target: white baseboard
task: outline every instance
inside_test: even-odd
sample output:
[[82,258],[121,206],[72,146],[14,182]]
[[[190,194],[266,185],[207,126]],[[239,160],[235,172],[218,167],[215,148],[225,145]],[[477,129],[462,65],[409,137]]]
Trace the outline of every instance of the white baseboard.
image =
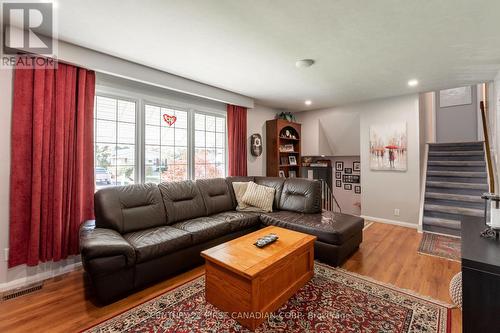
[[81,267],[83,263],[79,262],[76,262],[52,269],[47,270],[33,275],[27,276],[22,277],[5,283],[0,283],[0,292],[19,288],[47,280],[55,277],[75,270]]
[[369,216],[361,215],[361,217],[365,219],[370,221],[388,224],[400,226],[414,229],[418,229],[418,224],[393,220],[382,218]]

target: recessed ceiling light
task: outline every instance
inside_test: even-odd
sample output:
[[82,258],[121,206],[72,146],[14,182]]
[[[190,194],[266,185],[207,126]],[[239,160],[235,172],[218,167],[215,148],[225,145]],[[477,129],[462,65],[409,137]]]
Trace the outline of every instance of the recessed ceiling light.
[[312,59],[304,59],[300,60],[297,60],[295,64],[297,68],[306,68],[311,66],[316,62]]
[[309,106],[313,103],[312,102],[311,100],[307,100],[303,103],[305,103],[305,105]]
[[408,86],[413,87],[417,86],[419,82],[417,81],[419,80],[413,79],[408,81]]

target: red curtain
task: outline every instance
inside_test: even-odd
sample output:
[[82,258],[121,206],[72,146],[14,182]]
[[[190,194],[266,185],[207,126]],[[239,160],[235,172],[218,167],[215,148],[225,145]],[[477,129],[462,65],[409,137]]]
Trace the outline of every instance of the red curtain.
[[56,261],[79,252],[78,235],[79,226],[85,220],[93,217],[94,174],[93,169],[93,113],[95,89],[95,72],[60,63],[56,69],[48,68],[26,69],[15,68],[11,142],[10,222],[10,246],[9,267],[25,264],[32,266],[51,260]]
[[229,176],[246,176],[247,174],[247,109],[241,106],[227,105],[228,140],[229,159],[228,163],[229,169]]

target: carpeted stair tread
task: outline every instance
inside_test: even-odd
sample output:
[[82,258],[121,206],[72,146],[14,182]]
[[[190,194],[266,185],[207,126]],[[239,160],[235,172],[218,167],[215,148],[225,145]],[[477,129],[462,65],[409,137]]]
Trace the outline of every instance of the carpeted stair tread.
[[424,216],[423,221],[424,224],[426,225],[440,227],[452,229],[456,230],[460,230],[461,228],[461,223],[459,220],[443,219],[445,218],[428,217]]
[[480,172],[460,171],[438,171],[430,170],[426,173],[431,176],[450,177],[460,177],[481,178],[486,178],[488,173],[484,172]]
[[425,204],[424,206],[424,210],[441,213],[455,214],[460,215],[473,216],[480,217],[484,216],[484,212],[480,209],[468,208],[452,206],[437,205]]
[[432,161],[428,161],[428,165],[431,166],[480,166],[484,166],[487,164],[483,161],[434,161],[430,160]]
[[480,156],[484,155],[484,152],[475,150],[473,151],[436,151],[433,150],[429,151],[429,156],[442,156],[440,157],[447,156]]
[[428,189],[429,187],[436,188],[445,188],[464,189],[469,189],[488,190],[488,184],[478,183],[464,183],[452,182],[432,181],[427,181],[426,185],[427,185]]
[[484,200],[479,196],[470,195],[456,194],[447,193],[431,192],[427,192],[425,196],[426,198],[433,199],[447,200],[454,201],[468,202],[479,203],[484,203]]

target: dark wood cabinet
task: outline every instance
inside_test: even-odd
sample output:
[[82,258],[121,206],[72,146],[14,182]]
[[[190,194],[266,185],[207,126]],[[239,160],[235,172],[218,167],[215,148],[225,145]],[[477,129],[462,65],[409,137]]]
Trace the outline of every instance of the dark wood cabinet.
[[[297,123],[291,122],[281,119],[274,119],[266,122],[266,154],[267,160],[266,175],[270,177],[279,177],[282,170],[285,177],[290,177],[291,173],[295,173],[295,177],[300,177],[301,151],[301,125]],[[295,160],[296,164],[293,164],[293,160]]]
[[469,217],[462,220],[462,276],[463,300],[462,321],[463,333],[488,332],[495,333],[500,332],[500,241],[491,239],[487,239],[480,237],[480,232],[486,228],[482,218],[475,218]]

